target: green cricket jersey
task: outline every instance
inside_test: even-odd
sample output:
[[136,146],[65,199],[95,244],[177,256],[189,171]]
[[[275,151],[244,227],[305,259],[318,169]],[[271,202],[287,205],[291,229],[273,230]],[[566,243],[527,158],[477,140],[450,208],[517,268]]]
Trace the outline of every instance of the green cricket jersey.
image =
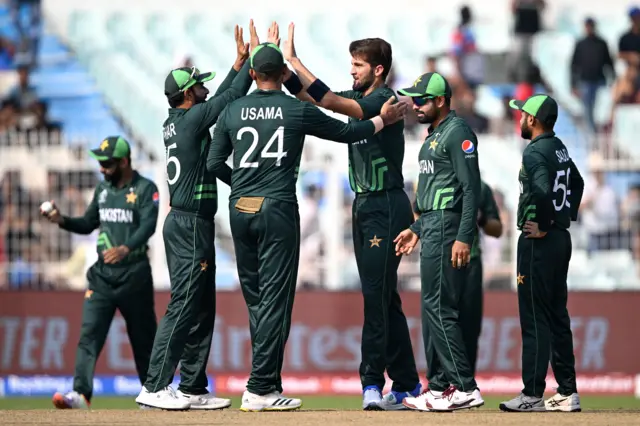
[[102,251],[122,245],[128,246],[130,252],[123,262],[136,260],[146,256],[148,239],[155,233],[158,212],[159,196],[157,187],[151,180],[144,178],[134,171],[134,176],[131,182],[123,187],[119,188],[106,181],[100,182],[96,188],[91,201],[83,217],[63,217],[61,228],[78,234],[89,234],[98,228],[100,232],[98,237],[97,248],[99,259],[103,260]]
[[[404,128],[404,121],[400,120],[392,125],[386,127],[380,132],[372,136],[349,145],[349,179],[352,190],[357,193],[365,193],[390,190],[391,189],[404,189],[404,181],[402,170],[405,149]],[[385,85],[374,90],[367,96],[363,96],[362,92],[350,90],[336,93],[337,95],[347,98],[356,100],[363,110],[363,120],[369,119],[378,115],[384,103],[391,97],[396,95],[392,89]],[[349,118],[350,121],[358,121],[357,119]]]
[[[203,103],[195,105],[189,109],[169,108],[169,116],[163,125],[164,142],[166,149],[166,168],[171,207],[177,209],[213,218],[217,210],[217,183],[215,174],[206,170],[206,157],[211,141],[210,129],[216,122],[220,113],[231,102],[247,93],[252,82],[248,74],[249,62],[247,61],[239,73],[231,70],[212,98]],[[230,184],[230,181],[220,177],[224,183]]]
[[[481,190],[479,204],[479,216],[483,216],[485,220],[495,219],[500,220],[499,211],[491,189],[484,181],[481,181]],[[481,253],[481,230],[477,227],[477,233],[471,248],[471,257],[474,258],[480,257]]]
[[517,225],[520,230],[526,221],[530,220],[538,223],[540,231],[546,231],[553,225],[563,229],[568,229],[572,220],[577,220],[578,211],[584,190],[584,182],[567,149],[560,139],[552,131],[541,135],[531,141],[524,150],[519,176],[520,193],[517,216]]
[[[374,135],[375,127],[371,121],[354,122],[346,123],[329,117],[312,104],[300,101],[278,90],[256,90],[249,95],[233,102],[225,110],[216,126],[208,158],[208,168],[220,176],[231,175],[231,200],[244,196],[261,196],[293,203],[297,202],[295,187],[299,169],[305,135],[310,135],[329,140],[348,143],[366,139]],[[225,167],[225,160],[233,153],[233,172]]]
[[468,244],[472,244],[476,231],[476,221],[480,196],[480,173],[478,163],[477,138],[472,130],[464,120],[451,111],[447,116],[437,127],[429,129],[429,133],[419,152],[419,172],[418,187],[416,197],[418,212],[424,213],[436,210],[446,210],[461,213],[461,220],[456,240]]

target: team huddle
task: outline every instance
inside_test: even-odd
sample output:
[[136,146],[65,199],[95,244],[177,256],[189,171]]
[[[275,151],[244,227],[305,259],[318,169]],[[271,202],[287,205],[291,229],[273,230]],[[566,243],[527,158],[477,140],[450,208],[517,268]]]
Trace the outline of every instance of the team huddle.
[[[452,411],[485,405],[474,374],[482,319],[482,271],[479,231],[496,238],[503,233],[499,213],[490,188],[481,179],[478,161],[480,143],[470,126],[451,109],[452,88],[438,72],[420,75],[411,87],[399,90],[401,100],[385,82],[392,65],[392,47],[379,37],[350,43],[352,90],[333,91],[307,68],[296,54],[293,23],[281,50],[278,24],[271,24],[266,42],[262,44],[251,21],[250,42],[245,44],[241,28],[235,26],[236,61],[212,98],[203,84],[216,76],[193,67],[172,70],[164,83],[170,109],[163,127],[171,211],[164,222],[163,235],[172,293],[166,313],[156,328],[151,275],[145,248],[157,221],[158,188],[132,169],[129,144],[120,137],[107,138],[91,155],[99,161],[105,181],[99,185],[84,218],[63,217],[56,207],[42,213],[51,221],[72,232],[89,233],[100,227],[99,259],[89,272],[73,391],[53,396],[57,408],[87,408],[91,401],[93,372],[116,308],[125,316],[142,389],[135,401],[142,407],[175,410],[228,408],[232,402],[209,392],[206,372],[215,320],[215,215],[218,207],[217,180],[230,186],[229,209],[239,280],[248,311],[253,363],[240,409],[244,411],[286,411],[301,408],[301,399],[283,396],[282,369],[296,291],[301,229],[295,188],[306,134],[348,145],[349,179],[355,197],[352,210],[354,249],[364,303],[360,369],[364,410]],[[583,181],[568,152],[553,130],[559,112],[555,100],[545,95],[535,95],[525,101],[511,101],[511,107],[521,111],[521,136],[531,141],[524,151],[519,176],[518,230],[517,282],[522,338],[523,393],[499,406],[504,411],[581,411],[576,385],[572,337],[567,306],[567,274],[571,253],[570,222],[576,220],[583,189]],[[411,255],[420,242],[420,262],[422,329],[427,365],[428,389],[422,389],[398,288],[398,268],[403,255]],[[419,122],[431,126],[418,155],[419,175],[414,203],[405,194],[402,168],[405,146],[403,117],[411,104]],[[553,397],[543,400],[549,361],[560,387]],[[318,106],[349,117],[346,123],[325,115]],[[121,209],[130,220],[125,225],[106,210]],[[170,387],[179,364],[180,382],[177,391]],[[383,395],[386,372],[393,383],[390,392]],[[254,80],[258,89],[247,94]]]

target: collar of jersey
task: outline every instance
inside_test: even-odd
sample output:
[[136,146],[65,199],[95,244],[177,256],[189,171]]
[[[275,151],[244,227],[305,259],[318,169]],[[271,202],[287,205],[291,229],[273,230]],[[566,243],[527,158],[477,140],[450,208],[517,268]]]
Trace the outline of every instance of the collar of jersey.
[[452,109],[448,114],[445,118],[445,119],[440,122],[437,127],[434,128],[433,126],[430,127],[428,133],[430,135],[437,129],[442,127],[449,121],[453,118],[457,116],[457,114]]
[[285,91],[274,89],[267,90],[261,89],[255,89],[253,93],[256,94],[264,94],[268,95],[275,94],[283,94],[284,92]]
[[534,143],[538,141],[538,140],[555,137],[555,132],[551,131],[552,132],[546,132],[541,134],[537,137],[533,139],[532,139],[530,143]]

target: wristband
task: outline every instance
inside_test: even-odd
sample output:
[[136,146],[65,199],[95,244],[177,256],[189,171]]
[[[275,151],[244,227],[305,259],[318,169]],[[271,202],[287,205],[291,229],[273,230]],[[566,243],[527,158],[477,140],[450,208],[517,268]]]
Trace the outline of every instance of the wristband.
[[284,82],[284,85],[291,94],[295,96],[303,90],[303,86],[299,78],[296,74],[292,72],[290,78]]
[[307,88],[307,92],[316,102],[320,102],[326,94],[331,89],[319,79],[317,79]]

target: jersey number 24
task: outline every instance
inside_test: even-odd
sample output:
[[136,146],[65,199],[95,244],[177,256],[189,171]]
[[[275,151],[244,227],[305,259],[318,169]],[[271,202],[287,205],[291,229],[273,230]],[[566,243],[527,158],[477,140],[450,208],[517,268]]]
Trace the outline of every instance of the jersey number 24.
[[[249,133],[252,138],[251,144],[249,148],[242,157],[239,164],[239,168],[257,168],[259,164],[259,159],[274,158],[276,159],[275,166],[280,166],[282,158],[287,157],[287,152],[284,151],[284,127],[280,126],[276,130],[266,144],[260,153],[259,158],[256,158],[255,152],[259,142],[259,135],[257,130],[252,127],[244,127],[239,130],[237,134],[237,140],[240,141],[245,133]],[[277,142],[276,152],[271,151],[272,145]],[[250,161],[252,160],[258,160],[258,161]]]

